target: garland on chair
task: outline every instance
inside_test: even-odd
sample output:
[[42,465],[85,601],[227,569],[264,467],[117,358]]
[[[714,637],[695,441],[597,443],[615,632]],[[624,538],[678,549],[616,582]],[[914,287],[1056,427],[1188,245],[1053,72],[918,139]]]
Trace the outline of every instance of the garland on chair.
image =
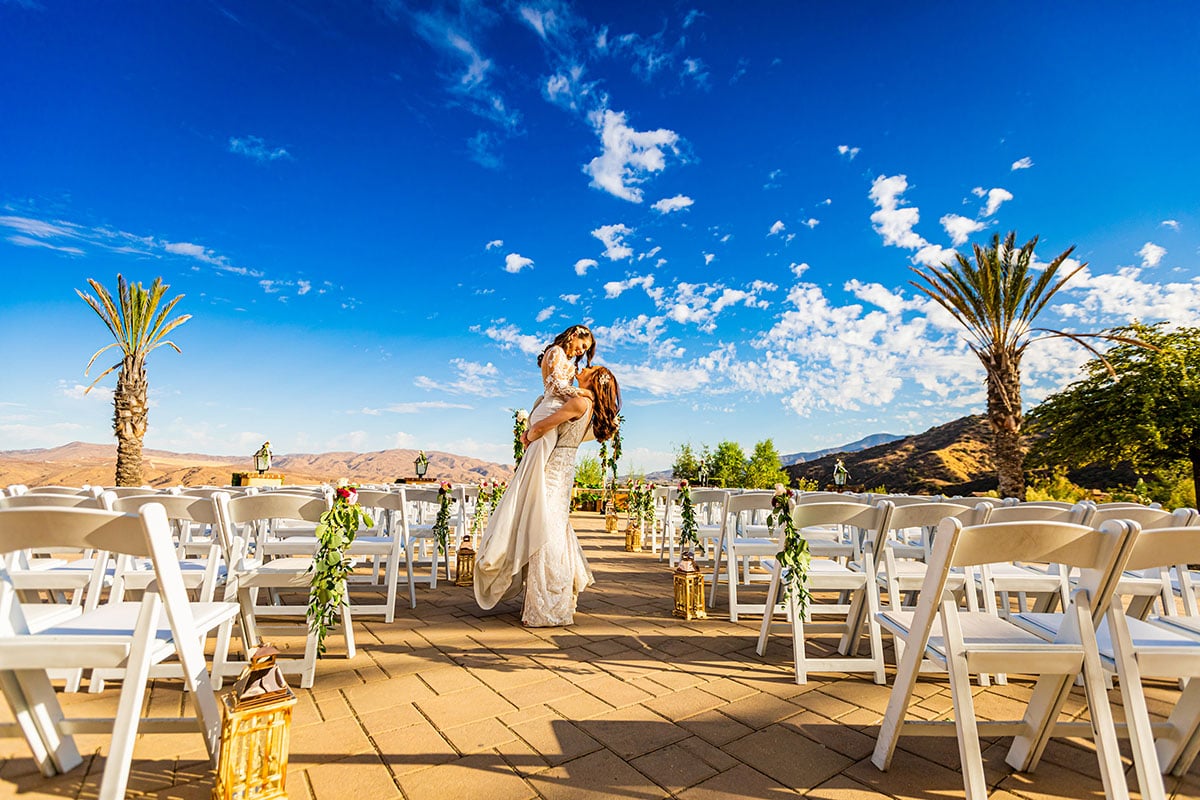
[[690,545],[693,548],[699,545],[698,528],[695,512],[695,508],[691,497],[689,484],[687,480],[681,480],[679,486],[681,509],[680,544],[681,550],[686,548]]
[[768,517],[768,525],[783,532],[783,549],[777,555],[783,571],[783,599],[794,598],[800,619],[805,619],[807,607],[811,599],[811,594],[808,588],[808,573],[811,557],[807,541],[800,530],[796,529],[792,513],[793,507],[793,492],[780,484],[776,484],[775,493],[772,499],[772,510]]
[[469,534],[479,540],[487,523],[488,511],[488,504],[491,491],[489,486],[486,482],[481,485],[479,495],[477,496],[471,520],[469,524]]
[[489,515],[494,512],[505,492],[507,487],[506,481],[495,481],[490,484],[490,490],[487,498]]
[[307,617],[310,629],[316,635],[318,656],[325,653],[325,639],[329,630],[337,621],[343,607],[348,605],[346,579],[353,567],[353,561],[344,553],[354,540],[360,526],[370,528],[375,523],[359,503],[356,488],[348,486],[336,487],[332,506],[321,515],[315,530],[318,546],[312,563],[308,571],[312,573]]
[[452,485],[447,482],[441,482],[438,495],[439,508],[433,526],[433,533],[437,541],[439,553],[443,555],[447,553],[448,542]]
[[529,417],[528,412],[524,409],[515,409],[513,413],[514,426],[513,427],[513,453],[515,466],[519,466],[522,459],[525,453],[525,447],[521,440],[522,434],[527,431],[529,423]]

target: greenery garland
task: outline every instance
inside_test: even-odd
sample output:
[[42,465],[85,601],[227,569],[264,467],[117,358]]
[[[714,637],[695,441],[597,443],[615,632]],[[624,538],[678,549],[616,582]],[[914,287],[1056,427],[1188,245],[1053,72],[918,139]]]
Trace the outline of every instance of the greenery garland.
[[525,448],[521,440],[522,434],[526,432],[529,426],[529,414],[523,409],[515,409],[513,413],[514,426],[513,427],[513,453],[515,465],[519,465],[525,453]]
[[[479,496],[477,496],[471,520],[469,524],[469,534],[479,540],[487,523],[489,498],[491,493],[489,485],[485,483],[480,488]],[[442,512],[439,506],[439,515]]]
[[438,543],[439,554],[446,555],[448,544],[452,484],[443,481],[439,488],[438,498],[439,506],[433,527],[433,533]]
[[315,556],[308,571],[312,573],[307,617],[310,628],[317,638],[317,651],[319,656],[325,653],[325,639],[329,630],[336,622],[343,606],[348,605],[346,579],[353,567],[353,563],[344,552],[354,540],[360,526],[370,528],[375,523],[358,502],[357,492],[354,487],[343,486],[336,489],[332,507],[322,514],[315,531],[318,544]]
[[694,505],[691,497],[689,484],[686,479],[679,482],[679,489],[681,505],[681,516],[680,541],[681,549],[689,545],[694,548],[699,545],[698,528]]
[[489,514],[494,512],[505,492],[507,487],[506,481],[496,481],[491,484],[490,492],[488,496]]
[[772,501],[772,510],[768,517],[768,525],[783,532],[783,549],[777,555],[784,573],[783,599],[794,598],[797,606],[797,612],[801,620],[806,619],[806,612],[811,596],[808,586],[808,573],[811,557],[807,541],[800,530],[796,529],[792,515],[793,503],[793,492],[777,483]]

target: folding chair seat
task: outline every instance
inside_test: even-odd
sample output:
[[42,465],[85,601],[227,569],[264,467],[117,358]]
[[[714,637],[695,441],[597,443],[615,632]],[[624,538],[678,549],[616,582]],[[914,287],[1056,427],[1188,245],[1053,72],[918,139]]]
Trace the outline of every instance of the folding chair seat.
[[[191,604],[187,600],[163,508],[149,504],[136,515],[99,510],[64,508],[0,509],[0,554],[42,543],[151,559],[158,581],[138,602],[111,604],[44,627],[31,627],[7,573],[0,567],[0,688],[17,722],[1,727],[5,735],[23,734],[43,775],[48,777],[73,769],[83,762],[72,734],[112,731],[112,739],[99,792],[101,800],[124,798],[137,733],[195,731],[202,733],[210,761],[215,761],[221,720],[200,641],[210,629],[231,625],[238,608],[230,603]],[[49,681],[48,669],[119,668],[125,670],[115,720],[66,720]],[[197,717],[183,720],[140,720],[151,668],[175,656]]]
[[[1080,734],[1078,726],[1055,726],[1076,676],[1082,671],[1100,774],[1107,798],[1128,798],[1111,710],[1105,689],[1094,630],[1107,610],[1120,572],[1128,558],[1137,532],[1136,526],[1124,521],[1109,522],[1100,530],[1066,523],[1012,522],[964,527],[959,519],[949,517],[940,523],[916,611],[885,609],[878,615],[881,625],[905,645],[871,762],[886,772],[902,734],[932,735],[946,725],[957,739],[966,798],[984,800],[988,792],[980,749],[980,737],[1014,736],[1006,761],[1016,770],[1034,770],[1051,736]],[[1081,585],[1072,595],[1059,634],[1048,640],[989,612],[961,611],[947,581],[953,570],[1000,562],[1056,563],[1081,569]],[[1039,676],[1021,720],[984,722],[976,719],[970,673],[1022,673]],[[954,711],[953,723],[905,720],[922,663],[928,657],[947,672]]]
[[[238,601],[247,650],[261,643],[261,632],[286,633],[305,636],[304,656],[300,659],[281,659],[278,663],[284,674],[299,674],[301,688],[311,688],[315,678],[317,638],[307,623],[307,607],[313,549],[306,555],[281,557],[266,561],[248,558],[243,531],[270,520],[292,520],[315,525],[330,505],[325,497],[279,493],[262,493],[234,498],[219,493],[215,497],[218,536],[222,537],[222,546],[229,555],[230,570],[223,599]],[[229,644],[227,632],[218,636],[217,648],[224,663],[214,666],[213,680],[219,689],[225,676],[237,674],[246,663],[224,659]],[[356,655],[350,607],[342,607],[342,630],[349,659]],[[290,626],[259,625],[258,615],[273,617],[299,617],[299,624]],[[260,604],[257,597],[265,590],[271,603]],[[283,602],[287,595],[296,595],[299,601],[288,605]]]
[[[810,672],[870,672],[879,685],[886,681],[881,631],[875,616],[879,609],[877,587],[873,578],[875,559],[884,541],[895,509],[887,500],[872,506],[860,503],[828,502],[801,504],[793,508],[793,524],[800,530],[829,525],[845,525],[866,530],[873,534],[865,539],[871,545],[863,550],[863,569],[856,570],[831,558],[815,557],[810,561],[807,586],[811,596],[804,618],[800,616],[796,599],[790,596],[783,609],[792,631],[794,668],[797,683],[804,684]],[[766,608],[759,635],[757,653],[764,656],[785,576],[781,565],[776,561],[767,593]],[[807,653],[807,633],[818,631],[831,631],[840,635],[837,657],[810,658]],[[865,623],[870,655],[865,657],[856,655]],[[838,593],[837,602],[819,602],[820,596],[831,593]]]

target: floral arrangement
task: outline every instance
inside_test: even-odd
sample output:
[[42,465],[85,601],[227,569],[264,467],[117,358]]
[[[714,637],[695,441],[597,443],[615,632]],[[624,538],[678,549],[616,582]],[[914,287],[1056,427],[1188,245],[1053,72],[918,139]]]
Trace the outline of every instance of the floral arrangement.
[[502,481],[493,481],[491,485],[490,491],[487,498],[489,506],[489,514],[494,512],[505,492],[507,488],[506,482]]
[[629,508],[633,523],[645,531],[647,524],[652,531],[655,521],[655,513],[653,497],[654,484],[638,480],[629,489]]
[[438,543],[439,553],[446,555],[448,544],[452,484],[444,481],[440,483],[438,497],[439,506],[433,527],[433,533]]
[[484,482],[480,487],[480,492],[476,499],[472,516],[468,529],[470,535],[476,537],[477,542],[487,524],[491,491],[488,483]]
[[522,436],[527,430],[529,426],[529,416],[527,411],[523,409],[516,409],[513,413],[514,426],[513,427],[513,453],[515,463],[518,467],[525,453],[525,448],[521,440]]
[[699,544],[698,529],[694,505],[690,493],[690,487],[687,480],[681,480],[678,486],[681,505],[681,516],[680,539],[681,548],[694,547]]
[[323,655],[325,651],[324,641],[328,631],[336,622],[342,607],[348,604],[346,579],[354,564],[344,553],[354,539],[360,527],[372,527],[374,522],[359,503],[356,489],[351,486],[340,486],[335,489],[332,507],[322,514],[315,531],[318,547],[311,566],[310,595],[307,616],[310,629],[316,634],[318,655]]
[[805,619],[806,611],[811,595],[808,586],[808,573],[811,557],[807,541],[799,530],[795,527],[792,513],[794,501],[793,492],[780,484],[776,484],[775,493],[772,499],[772,510],[768,517],[768,525],[783,532],[783,550],[777,554],[784,576],[784,599],[794,598],[800,619]]

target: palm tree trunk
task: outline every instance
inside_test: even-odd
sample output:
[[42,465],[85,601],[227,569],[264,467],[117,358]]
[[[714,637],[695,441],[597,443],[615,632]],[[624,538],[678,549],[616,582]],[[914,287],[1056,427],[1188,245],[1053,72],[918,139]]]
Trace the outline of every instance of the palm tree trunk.
[[1024,462],[1025,455],[1021,441],[1021,430],[1023,422],[1021,407],[1021,384],[1019,358],[1015,358],[1010,354],[1001,353],[984,362],[987,374],[988,416],[993,432],[993,459],[997,469],[1000,496],[1004,498],[1014,497],[1023,501],[1025,497]]
[[148,386],[143,361],[126,355],[120,372],[114,398],[114,411],[113,428],[118,442],[115,481],[116,486],[138,486],[143,484],[142,463],[143,442],[148,418],[147,393]]

